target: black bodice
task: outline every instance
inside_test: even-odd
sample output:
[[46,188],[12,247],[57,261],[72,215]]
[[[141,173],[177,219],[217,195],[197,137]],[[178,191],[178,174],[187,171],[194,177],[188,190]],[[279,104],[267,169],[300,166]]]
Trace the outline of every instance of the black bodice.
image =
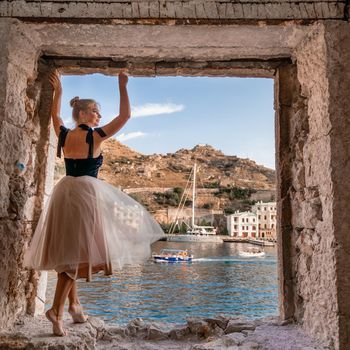
[[86,176],[84,175],[95,177],[97,178],[99,169],[102,165],[103,161],[103,157],[101,153],[97,158],[76,159],[68,158],[64,158],[66,170],[66,175],[71,176],[77,177],[80,176]]
[[[84,124],[80,124],[79,127],[87,131],[86,141],[89,145],[88,157],[83,159],[64,158],[65,162],[66,171],[66,175],[75,177],[88,175],[87,176],[97,177],[99,169],[103,162],[103,157],[101,153],[97,158],[93,158],[93,135],[95,130],[102,138],[106,136],[105,132],[101,128],[97,128],[93,129]],[[66,137],[70,129],[61,126],[60,129],[57,152],[57,156],[61,158],[61,150],[65,143]]]

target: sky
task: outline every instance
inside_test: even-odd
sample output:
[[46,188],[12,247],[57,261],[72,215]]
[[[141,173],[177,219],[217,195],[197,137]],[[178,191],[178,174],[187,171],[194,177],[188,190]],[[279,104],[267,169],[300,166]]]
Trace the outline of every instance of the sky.
[[[208,144],[228,155],[232,155],[253,160],[258,164],[275,169],[274,111],[273,106],[273,80],[264,78],[200,77],[129,77],[128,89],[132,110],[132,117],[116,135],[116,139],[136,151],[147,155],[157,153],[172,153],[182,148],[190,149],[199,144]],[[75,95],[81,98],[93,98],[100,104],[102,117],[100,125],[101,127],[119,114],[119,94],[117,77],[105,76],[101,74],[78,76],[62,76],[63,93],[61,114],[66,126],[73,127],[69,102]]]

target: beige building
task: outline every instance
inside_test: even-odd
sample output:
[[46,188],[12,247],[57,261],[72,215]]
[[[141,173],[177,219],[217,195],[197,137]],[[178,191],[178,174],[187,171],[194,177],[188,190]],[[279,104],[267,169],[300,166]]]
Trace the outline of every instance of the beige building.
[[227,224],[228,234],[233,237],[252,238],[258,238],[276,240],[276,202],[265,202],[259,201],[252,207],[252,211],[241,212],[237,211],[227,217]]
[[235,213],[228,216],[227,219],[227,224],[228,234],[233,237],[250,238],[254,238],[258,237],[258,226],[257,217],[255,213],[249,212],[242,212],[236,211]]
[[258,237],[265,239],[271,239],[276,240],[276,202],[265,202],[259,201],[252,207],[252,211],[256,214],[258,222],[259,233]]

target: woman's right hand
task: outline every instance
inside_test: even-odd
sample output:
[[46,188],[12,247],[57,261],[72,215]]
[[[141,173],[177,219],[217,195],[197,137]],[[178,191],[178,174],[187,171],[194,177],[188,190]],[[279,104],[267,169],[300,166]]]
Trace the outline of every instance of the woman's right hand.
[[49,78],[49,80],[53,88],[55,93],[62,93],[62,87],[58,71],[56,70],[53,72],[52,72]]
[[128,82],[128,76],[125,72],[121,71],[119,74],[118,78],[119,80],[119,86],[120,88],[125,87],[126,87],[126,86]]

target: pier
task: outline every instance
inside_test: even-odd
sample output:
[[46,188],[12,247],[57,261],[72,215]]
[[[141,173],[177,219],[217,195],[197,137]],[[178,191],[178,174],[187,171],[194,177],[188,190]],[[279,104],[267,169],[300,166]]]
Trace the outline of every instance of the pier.
[[[276,240],[269,240],[257,239],[245,237],[239,238],[241,237],[235,237],[224,235],[216,235],[210,237],[213,238],[217,237],[219,241],[211,243],[219,243],[220,238],[223,242],[234,243],[247,243],[260,246],[275,246],[276,244]],[[170,234],[166,234],[158,241],[172,241],[172,237],[178,238],[182,236],[184,237],[188,237],[188,235]],[[205,243],[205,240],[201,241]],[[181,241],[182,240],[175,240],[177,241]],[[183,241],[186,241],[185,238]],[[198,237],[202,237],[204,236],[200,236]],[[193,240],[191,241],[195,241],[197,240]]]
[[248,238],[233,237],[229,236],[220,236],[223,240],[224,242],[237,243],[247,243],[260,246],[275,246],[276,242],[274,241],[270,241],[258,239]]

